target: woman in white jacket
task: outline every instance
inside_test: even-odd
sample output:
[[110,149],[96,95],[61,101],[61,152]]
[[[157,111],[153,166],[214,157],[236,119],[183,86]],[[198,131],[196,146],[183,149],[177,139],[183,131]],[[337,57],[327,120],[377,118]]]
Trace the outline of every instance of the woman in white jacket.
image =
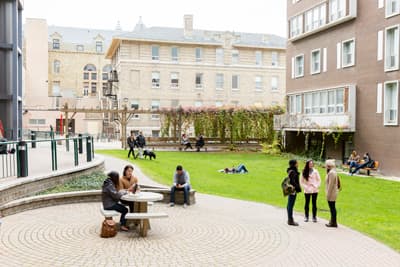
[[312,210],[313,222],[317,222],[317,198],[321,181],[320,176],[318,170],[314,169],[314,165],[312,160],[308,160],[306,163],[302,173],[301,184],[304,189],[305,199],[305,204],[304,208],[305,212],[305,217],[304,221],[307,222],[309,221],[309,209],[310,199],[312,199]]

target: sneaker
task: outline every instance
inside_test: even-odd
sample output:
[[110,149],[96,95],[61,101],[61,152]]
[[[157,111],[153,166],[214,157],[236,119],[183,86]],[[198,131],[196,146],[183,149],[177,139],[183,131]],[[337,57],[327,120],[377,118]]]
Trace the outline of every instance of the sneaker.
[[315,223],[317,222],[317,218],[315,217],[311,220]]
[[187,208],[187,204],[185,203],[183,206],[183,208]]
[[309,218],[307,217],[305,217],[304,222],[308,222],[309,220]]
[[175,205],[172,201],[169,205],[171,206],[169,207],[173,207]]

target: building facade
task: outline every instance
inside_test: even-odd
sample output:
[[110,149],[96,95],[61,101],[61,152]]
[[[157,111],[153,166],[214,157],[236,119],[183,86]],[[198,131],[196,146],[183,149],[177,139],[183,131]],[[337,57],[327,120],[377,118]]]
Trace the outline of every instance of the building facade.
[[[112,65],[118,75],[118,82],[113,90],[117,97],[121,107],[126,106],[130,109],[157,110],[164,108],[193,107],[249,106],[264,107],[282,104],[285,96],[285,68],[286,64],[285,53],[285,39],[275,35],[197,30],[193,28],[193,15],[184,15],[184,28],[151,27],[147,28],[140,20],[133,31],[115,36],[106,54],[107,58],[112,61]],[[156,114],[135,114],[128,124],[128,130],[140,130],[149,136],[158,136],[160,132],[160,116]]]
[[0,121],[4,129],[1,130],[0,137],[4,135],[5,139],[16,140],[21,137],[22,121],[22,74],[23,70],[22,59],[22,19],[23,1],[19,0],[0,0]]
[[[24,107],[26,111],[24,115],[24,127],[33,130],[49,131],[50,125],[60,132],[60,121],[65,119],[59,110],[66,102],[70,108],[99,108],[107,106],[109,101],[103,94],[103,89],[108,86],[108,81],[111,70],[110,60],[105,59],[105,52],[114,34],[121,34],[122,30],[102,30],[66,27],[48,26],[46,21],[42,19],[27,19],[24,30],[25,72],[25,82]],[[87,133],[95,135],[114,133],[116,125],[111,125],[107,114],[90,114],[76,113],[70,120],[68,130],[72,133]]]
[[353,0],[287,0],[288,26],[287,62],[289,66],[286,78],[287,83],[287,114],[275,117],[275,128],[284,132],[286,145],[289,150],[300,152],[315,149],[324,157],[334,158],[343,161],[348,157],[353,148],[361,154],[368,151],[374,159],[380,161],[380,169],[383,174],[392,175],[400,175],[398,163],[400,159],[400,130],[398,126],[399,68],[399,46],[400,0],[373,0],[369,1]]

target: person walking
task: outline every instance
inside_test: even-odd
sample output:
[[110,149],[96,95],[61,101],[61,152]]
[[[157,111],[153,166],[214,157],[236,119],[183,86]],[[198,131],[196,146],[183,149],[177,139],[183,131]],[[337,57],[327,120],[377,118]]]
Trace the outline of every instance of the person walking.
[[318,170],[314,168],[314,164],[312,160],[308,160],[306,163],[302,173],[301,184],[304,190],[305,200],[305,204],[304,208],[305,212],[305,217],[304,221],[307,222],[309,221],[309,209],[310,199],[312,199],[312,213],[313,219],[312,217],[313,222],[317,222],[317,198],[320,185],[321,181],[320,176]]
[[338,179],[339,179],[336,171],[335,160],[329,159],[331,160],[326,160],[326,167],[327,171],[326,182],[326,195],[330,211],[331,218],[328,224],[325,225],[328,227],[338,227],[337,222],[337,220],[336,201],[339,189],[338,186]]
[[142,131],[140,131],[138,136],[136,137],[136,141],[138,148],[138,155],[137,153],[136,158],[138,157],[142,159],[143,157],[143,151],[146,144],[146,141],[144,136],[143,135]]
[[291,194],[288,195],[287,211],[288,215],[288,225],[294,226],[298,226],[298,223],[294,221],[293,214],[293,208],[295,204],[296,198],[297,193],[301,192],[301,186],[300,188],[299,177],[300,173],[298,171],[298,164],[297,160],[293,159],[289,161],[289,168],[287,168],[287,172],[290,179],[290,184],[294,187],[295,191]]
[[134,134],[133,130],[132,132],[131,130],[131,134],[127,139],[127,143],[129,148],[128,157],[129,158],[130,158],[131,153],[133,157],[136,158],[134,151],[134,148],[136,144],[136,140]]

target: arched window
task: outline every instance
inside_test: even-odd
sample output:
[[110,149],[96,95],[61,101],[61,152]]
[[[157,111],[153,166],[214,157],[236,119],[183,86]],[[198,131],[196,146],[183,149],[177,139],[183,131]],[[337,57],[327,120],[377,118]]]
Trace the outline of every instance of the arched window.
[[96,96],[97,92],[97,70],[94,64],[88,64],[84,67],[83,72],[83,81],[84,79],[83,86],[83,95],[85,96],[89,95],[89,87],[90,89],[90,96]]
[[61,64],[59,60],[54,60],[53,65],[53,73],[60,73],[60,68]]

